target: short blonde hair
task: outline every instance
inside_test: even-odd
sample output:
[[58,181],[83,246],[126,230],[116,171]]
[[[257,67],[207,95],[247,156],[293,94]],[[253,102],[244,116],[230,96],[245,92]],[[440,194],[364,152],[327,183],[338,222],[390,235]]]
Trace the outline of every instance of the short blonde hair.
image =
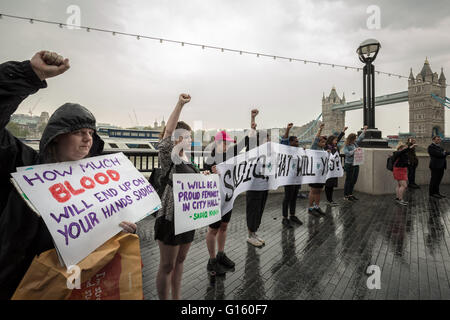
[[403,143],[399,143],[397,146],[397,151],[399,151],[399,150],[407,147],[407,145]]

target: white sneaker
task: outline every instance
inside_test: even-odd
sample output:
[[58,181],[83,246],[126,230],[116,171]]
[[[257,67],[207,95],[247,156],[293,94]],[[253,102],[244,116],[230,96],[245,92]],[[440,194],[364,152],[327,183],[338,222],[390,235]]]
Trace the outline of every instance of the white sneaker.
[[265,244],[265,241],[261,238],[255,233],[254,236],[257,240],[263,244]]
[[247,242],[251,244],[256,247],[261,247],[263,245],[257,238],[252,236],[247,239]]

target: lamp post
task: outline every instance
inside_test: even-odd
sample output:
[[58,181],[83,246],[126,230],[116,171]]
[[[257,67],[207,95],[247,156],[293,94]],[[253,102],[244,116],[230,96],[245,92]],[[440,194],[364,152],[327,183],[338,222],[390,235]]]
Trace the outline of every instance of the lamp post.
[[375,69],[373,63],[376,58],[381,47],[380,43],[374,39],[369,39],[362,42],[356,51],[361,62],[365,63],[363,70],[363,124],[368,126],[365,138],[360,145],[364,147],[387,147],[387,141],[382,139],[381,132],[375,126]]

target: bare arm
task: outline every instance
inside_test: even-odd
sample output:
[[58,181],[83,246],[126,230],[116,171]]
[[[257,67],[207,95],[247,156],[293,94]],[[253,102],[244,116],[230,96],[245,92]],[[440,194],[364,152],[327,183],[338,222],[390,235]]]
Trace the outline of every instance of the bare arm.
[[292,127],[293,127],[293,123],[289,123],[286,128],[285,135],[284,133],[283,139],[287,139],[289,137],[289,133]]
[[176,128],[181,112],[183,107],[186,103],[190,102],[191,98],[190,95],[186,94],[182,93],[184,94],[180,94],[179,99],[173,111],[168,120],[163,138],[164,139],[172,135]]
[[318,131],[316,135],[316,137],[319,137],[320,136],[323,129],[325,125],[326,124],[322,123],[321,124]]

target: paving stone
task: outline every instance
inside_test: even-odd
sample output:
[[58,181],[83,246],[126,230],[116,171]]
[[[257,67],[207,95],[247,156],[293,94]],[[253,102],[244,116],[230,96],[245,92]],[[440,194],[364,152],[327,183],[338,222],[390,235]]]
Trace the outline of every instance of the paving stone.
[[[255,248],[247,243],[247,231],[245,211],[245,196],[239,196],[236,200],[228,230],[225,252],[236,264],[235,269],[222,277],[210,277],[206,272],[208,257],[205,241],[207,228],[198,229],[185,262],[182,284],[182,297],[186,299],[228,300],[233,299],[245,300],[288,299],[310,300],[315,299],[355,299],[359,300],[386,299],[450,299],[450,198],[430,201],[425,191],[415,190],[407,193],[408,207],[401,207],[394,203],[392,195],[377,196],[358,194],[359,201],[351,203],[341,201],[340,206],[333,208],[321,205],[327,216],[319,219],[311,217],[306,211],[307,199],[298,199],[296,215],[305,223],[292,229],[285,229],[281,223],[281,205],[284,194],[270,194],[267,203],[258,235],[267,241],[263,248]],[[143,281],[144,299],[157,299],[156,280],[159,263],[159,248],[153,237],[154,217],[148,217],[137,224],[141,243],[141,253],[143,265]],[[368,289],[366,272],[369,265],[378,265],[381,270],[381,289]],[[334,199],[342,199],[342,190],[336,190]],[[450,186],[443,185],[442,193],[450,194]]]

